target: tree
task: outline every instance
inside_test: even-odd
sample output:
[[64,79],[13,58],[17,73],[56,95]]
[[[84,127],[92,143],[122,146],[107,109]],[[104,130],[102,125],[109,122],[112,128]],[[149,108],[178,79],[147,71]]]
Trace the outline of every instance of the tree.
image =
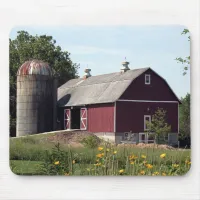
[[[185,58],[179,57],[175,59],[175,60],[184,65],[183,75],[186,75],[187,73],[188,68],[189,70],[190,62],[190,56],[189,56]],[[185,35],[189,34],[189,30],[188,29],[184,29],[181,34],[184,35]],[[188,41],[190,41],[190,36],[188,36]]]
[[152,117],[152,118],[151,122],[146,122],[147,124],[147,131],[149,134],[153,134],[154,138],[156,141],[156,143],[165,142],[165,138],[171,130],[171,126],[167,124],[166,119],[166,111],[162,108],[157,108],[157,109]]
[[184,139],[185,138],[190,137],[190,95],[189,93],[183,98],[181,98],[181,101],[182,103],[179,108],[179,115],[180,131],[179,129],[180,134],[180,138]]
[[70,79],[77,77],[77,73],[79,66],[71,61],[70,57],[70,53],[66,51],[62,51],[60,46],[56,46],[56,40],[54,40],[52,36],[43,35],[39,36],[38,35],[34,36],[30,35],[27,31],[19,31],[17,37],[13,40],[9,39],[9,62],[10,72],[9,76],[10,84],[10,133],[16,132],[16,86],[16,76],[18,68],[27,60],[36,59],[41,60],[48,63],[52,67],[56,74],[58,82],[58,87],[64,83]]

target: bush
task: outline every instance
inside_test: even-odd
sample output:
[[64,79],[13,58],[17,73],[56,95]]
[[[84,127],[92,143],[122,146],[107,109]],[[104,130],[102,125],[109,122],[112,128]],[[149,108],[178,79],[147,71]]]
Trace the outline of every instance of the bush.
[[81,142],[84,146],[85,147],[89,148],[93,148],[93,149],[98,147],[99,143],[99,141],[97,137],[95,136],[88,136],[84,138],[83,138]]
[[55,145],[55,146],[51,152],[50,151],[46,151],[46,155],[43,163],[40,167],[41,172],[47,175],[61,175],[68,174],[69,172],[70,164],[70,162],[72,167],[72,158],[68,152],[64,151],[61,150],[60,145],[59,143]]

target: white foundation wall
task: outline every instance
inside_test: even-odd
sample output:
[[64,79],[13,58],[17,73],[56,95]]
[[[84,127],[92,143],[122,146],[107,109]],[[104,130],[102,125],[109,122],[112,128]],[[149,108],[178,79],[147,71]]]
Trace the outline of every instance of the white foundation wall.
[[[124,133],[105,132],[101,132],[97,133],[94,133],[95,135],[104,140],[112,143],[119,144],[123,141],[124,141],[125,137],[124,138]],[[169,133],[168,136],[168,145],[177,145],[178,143],[178,133]],[[139,143],[139,133],[134,133],[134,137],[131,140],[134,142]]]
[[94,133],[96,136],[102,139],[111,143],[115,143],[115,133],[113,132],[114,133],[110,132],[101,132],[97,133]]
[[[94,133],[95,135],[104,140],[112,143],[119,144],[125,139],[124,134],[125,133],[121,133],[107,132],[97,132],[99,133]],[[135,135],[134,133],[134,138],[132,140],[137,143],[139,142],[139,135],[137,132]]]

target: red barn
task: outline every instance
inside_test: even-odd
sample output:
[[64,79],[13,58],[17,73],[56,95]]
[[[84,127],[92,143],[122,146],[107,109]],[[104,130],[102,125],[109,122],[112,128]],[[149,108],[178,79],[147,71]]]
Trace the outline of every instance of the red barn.
[[177,143],[178,139],[179,125],[179,104],[181,103],[164,78],[163,78],[150,68],[143,68],[131,70],[128,67],[129,62],[122,62],[123,66],[119,72],[94,76],[90,76],[90,70],[86,68],[84,77],[70,80],[60,87],[58,89],[58,116],[60,123],[61,129],[78,129],[85,130],[92,132],[101,137],[106,138],[116,143],[126,140],[130,133],[126,132],[131,132],[130,138],[137,143],[140,142],[149,142],[149,135],[145,132],[146,120],[150,122],[152,116],[158,108],[162,108],[167,111],[166,116],[167,123],[171,126],[171,132],[168,136],[168,141],[170,144]]

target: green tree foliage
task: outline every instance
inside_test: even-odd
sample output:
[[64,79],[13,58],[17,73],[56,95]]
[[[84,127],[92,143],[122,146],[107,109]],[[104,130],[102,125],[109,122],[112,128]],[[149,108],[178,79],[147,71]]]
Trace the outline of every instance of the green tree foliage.
[[180,137],[184,139],[184,138],[189,137],[190,137],[190,95],[189,93],[183,98],[181,98],[181,100],[182,104],[180,105],[179,114],[179,118],[180,128],[179,133],[180,131]]
[[154,138],[155,139],[157,143],[165,142],[165,138],[171,130],[171,126],[167,124],[166,119],[166,111],[162,108],[158,108],[155,112],[152,118],[151,122],[145,122],[147,123],[148,131],[146,131],[150,134],[154,133],[153,134]]
[[[185,58],[179,57],[175,59],[178,63],[180,63],[184,65],[184,68],[183,75],[186,75],[190,65],[190,56],[189,56]],[[184,35],[188,35],[189,34],[189,30],[188,29],[184,29],[181,34]],[[188,41],[190,41],[190,36],[188,36]]]
[[56,45],[56,40],[54,40],[52,36],[42,35],[38,36],[38,35],[34,36],[30,35],[27,31],[19,31],[17,37],[13,40],[9,39],[9,60],[10,72],[9,76],[10,84],[10,132],[15,132],[16,128],[16,88],[16,76],[18,68],[27,60],[36,59],[48,62],[56,74],[58,82],[58,87],[70,79],[77,77],[77,73],[79,66],[71,61],[70,57],[70,53],[66,51],[62,51],[61,47]]

